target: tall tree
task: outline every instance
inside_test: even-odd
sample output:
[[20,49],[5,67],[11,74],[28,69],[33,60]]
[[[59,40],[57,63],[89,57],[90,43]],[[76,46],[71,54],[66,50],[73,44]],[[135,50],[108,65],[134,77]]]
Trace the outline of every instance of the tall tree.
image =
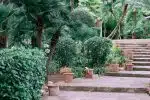
[[7,4],[0,3],[0,48],[6,48],[7,47],[8,37],[8,26],[7,26],[9,18],[10,18],[10,15],[11,17],[14,11],[13,5],[11,4],[5,5]]

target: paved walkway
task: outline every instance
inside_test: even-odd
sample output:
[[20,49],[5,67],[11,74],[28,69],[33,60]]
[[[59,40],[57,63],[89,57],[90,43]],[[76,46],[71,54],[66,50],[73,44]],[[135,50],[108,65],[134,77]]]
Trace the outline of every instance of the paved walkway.
[[138,94],[126,93],[112,93],[96,92],[71,92],[73,91],[66,92],[62,91],[60,94],[60,96],[56,97],[48,97],[48,96],[43,98],[43,100],[150,100],[150,97],[146,94],[140,94],[136,93]]

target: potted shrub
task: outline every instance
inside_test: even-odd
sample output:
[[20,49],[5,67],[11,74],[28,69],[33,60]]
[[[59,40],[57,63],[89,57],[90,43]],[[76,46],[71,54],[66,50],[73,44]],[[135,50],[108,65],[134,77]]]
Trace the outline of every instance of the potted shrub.
[[122,55],[121,54],[118,60],[119,62],[119,70],[121,71],[125,70],[125,67],[126,57]]
[[86,67],[85,70],[85,78],[91,78],[92,80],[93,76],[93,69],[90,69]]
[[116,58],[112,59],[112,60],[109,65],[108,67],[107,65],[108,69],[106,69],[110,72],[119,72],[119,66],[118,59],[114,59]]
[[74,64],[73,63],[73,61],[76,54],[76,45],[75,41],[68,37],[63,37],[61,38],[60,38],[58,42],[56,47],[56,51],[55,60],[57,60],[60,66],[64,66],[60,69],[60,74],[63,75],[65,83],[66,82],[71,82],[73,79],[73,74],[71,70],[72,69],[67,66]]
[[60,73],[64,76],[64,80],[67,84],[68,83],[72,82],[73,78],[73,74],[71,70],[71,68],[64,66],[66,67],[64,67],[60,69]]
[[132,71],[133,70],[133,66],[132,62],[134,61],[130,60],[127,60],[126,65],[126,70],[128,71]]

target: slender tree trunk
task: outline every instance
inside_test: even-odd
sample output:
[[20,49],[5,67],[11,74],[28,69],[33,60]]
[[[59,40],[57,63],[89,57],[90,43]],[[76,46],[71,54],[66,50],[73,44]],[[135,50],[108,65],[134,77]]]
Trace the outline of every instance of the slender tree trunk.
[[36,42],[38,48],[41,48],[42,46],[42,34],[44,25],[43,21],[42,16],[38,16],[37,19],[37,29]]
[[0,48],[7,48],[7,46],[8,36],[0,36]]
[[31,42],[32,48],[37,47],[36,38],[37,37],[33,36],[31,38]]
[[120,18],[116,26],[109,36],[107,37],[109,38],[114,36],[118,28],[126,15],[128,6],[128,5],[127,3],[124,7],[122,16]]
[[48,59],[46,63],[46,74],[47,72],[46,79],[46,83],[48,83],[48,77],[49,73],[48,68],[50,64],[55,51],[56,47],[57,44],[60,36],[60,33],[61,27],[57,30],[59,31],[56,31],[53,35],[51,40],[49,44],[50,52],[48,56]]
[[74,0],[70,0],[70,4],[71,10],[72,12],[74,8]]

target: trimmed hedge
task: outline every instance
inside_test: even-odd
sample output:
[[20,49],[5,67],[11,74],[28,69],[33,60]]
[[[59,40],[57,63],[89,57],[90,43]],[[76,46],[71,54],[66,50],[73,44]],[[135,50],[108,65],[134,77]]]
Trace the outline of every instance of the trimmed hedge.
[[41,94],[41,88],[44,82],[45,78],[45,60],[44,53],[38,50],[39,49],[34,49],[16,48],[12,48],[10,49],[6,49],[0,50],[0,100],[40,100]]

